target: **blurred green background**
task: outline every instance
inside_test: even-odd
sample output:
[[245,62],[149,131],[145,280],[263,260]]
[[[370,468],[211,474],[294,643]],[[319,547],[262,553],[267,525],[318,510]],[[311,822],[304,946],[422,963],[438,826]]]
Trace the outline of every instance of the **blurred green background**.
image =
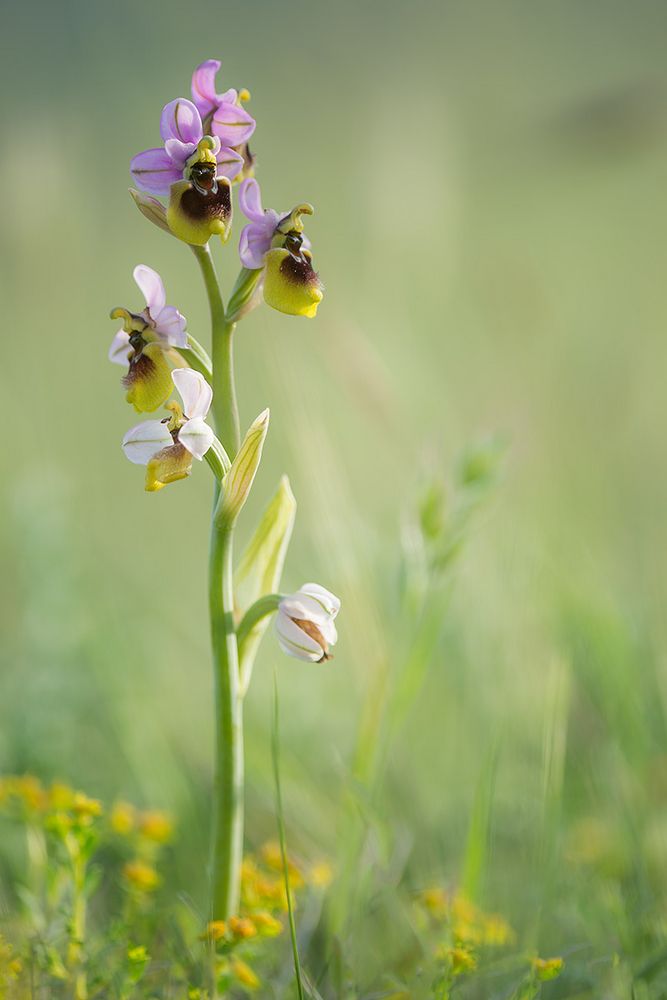
[[[572,996],[608,975],[617,953],[633,969],[665,947],[667,875],[667,717],[665,393],[667,302],[665,283],[667,108],[667,10],[662,2],[350,2],[142,2],[4,4],[0,32],[2,107],[2,393],[0,769],[67,778],[106,800],[119,796],[172,810],[180,819],[170,884],[203,900],[212,748],[212,689],[205,602],[210,483],[207,468],[156,496],[142,493],[142,473],[122,457],[120,438],[134,420],[105,352],[116,326],[106,318],[112,305],[138,306],[131,270],[139,262],[156,267],[194,335],[208,344],[207,310],[195,261],[185,247],[146,224],[127,197],[129,157],[157,141],[161,104],[189,91],[190,72],[204,57],[222,59],[224,85],[249,87],[264,203],[284,210],[305,199],[317,206],[308,230],[327,295],[315,321],[294,320],[262,307],[236,333],[240,402],[244,426],[267,404],[273,416],[264,462],[241,528],[246,537],[283,471],[289,474],[300,508],[284,581],[288,589],[315,578],[341,596],[340,640],[333,663],[316,669],[282,657],[269,634],[264,643],[247,707],[248,837],[251,844],[275,833],[269,744],[273,663],[279,672],[287,818],[291,842],[308,855],[327,854],[341,872],[358,847],[378,914],[390,909],[392,888],[456,879],[464,866],[470,817],[493,759],[493,797],[479,892],[538,947],[576,956]],[[492,435],[507,442],[501,474],[435,594],[437,637],[424,657],[416,646],[417,622],[400,599],[405,531],[430,483],[448,482],[447,511],[456,510],[456,462],[465,448]],[[368,977],[384,946],[378,917],[364,928],[342,889],[340,934],[353,935]],[[423,659],[424,681],[392,727],[380,719],[411,653]],[[237,271],[234,240],[214,253],[228,290]],[[363,739],[386,750],[376,765]]]

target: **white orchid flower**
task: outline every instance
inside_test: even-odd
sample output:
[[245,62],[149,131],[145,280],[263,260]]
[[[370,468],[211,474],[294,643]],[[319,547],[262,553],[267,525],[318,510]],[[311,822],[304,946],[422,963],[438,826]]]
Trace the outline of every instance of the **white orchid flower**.
[[316,583],[306,583],[295,593],[285,596],[279,603],[275,621],[275,628],[279,644],[285,653],[302,660],[313,662],[322,662],[332,658],[329,649],[337,642],[337,633],[334,620],[340,609],[340,600],[333,594]]
[[212,389],[201,374],[189,368],[180,368],[171,371],[171,377],[182,399],[183,407],[173,401],[168,404],[167,409],[171,410],[171,417],[160,420],[145,421],[128,431],[122,442],[123,449],[130,462],[147,466],[146,491],[157,491],[169,483],[186,477],[191,473],[192,457],[201,460],[214,442],[214,432],[205,421],[212,402]]

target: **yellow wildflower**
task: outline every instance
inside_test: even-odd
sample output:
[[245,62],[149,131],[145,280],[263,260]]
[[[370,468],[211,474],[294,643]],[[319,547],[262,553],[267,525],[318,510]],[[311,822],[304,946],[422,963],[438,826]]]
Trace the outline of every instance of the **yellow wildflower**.
[[227,925],[225,921],[221,920],[213,920],[208,923],[206,929],[205,933],[201,935],[201,939],[216,942],[224,937],[227,932]]
[[[281,849],[279,843],[272,841],[264,844],[261,850],[261,855],[262,859],[268,868],[278,872],[283,872],[283,865]],[[287,862],[287,866],[290,882],[293,888],[300,888],[304,883],[303,875],[301,871],[294,860],[288,857]]]
[[492,946],[503,946],[511,943],[515,940],[515,935],[513,930],[506,920],[501,916],[497,914],[483,915],[482,937],[485,944]]
[[448,899],[447,895],[443,889],[438,887],[431,887],[422,891],[419,897],[419,901],[431,916],[435,919],[440,920],[445,919],[448,913]]
[[257,928],[253,920],[247,917],[232,916],[229,920],[229,931],[238,939],[244,939],[256,936],[257,932]]
[[137,889],[144,892],[152,892],[160,885],[160,877],[154,868],[139,859],[137,859],[126,863],[123,869],[123,875],[130,884]]
[[260,935],[269,936],[274,936],[279,934],[283,931],[283,926],[280,920],[273,916],[268,911],[260,911],[253,914],[252,919]]
[[13,782],[13,792],[23,803],[28,810],[35,811],[42,811],[48,807],[48,796],[41,783],[35,776],[29,775],[25,775],[14,778]]
[[90,798],[82,792],[75,792],[72,807],[74,812],[81,821],[89,823],[95,818],[101,816],[103,809],[101,802],[95,799]]
[[51,787],[49,791],[49,804],[50,808],[57,811],[70,809],[74,798],[74,792],[71,787],[61,782],[56,782]]
[[449,950],[449,958],[452,967],[452,971],[455,976],[464,974],[474,970],[477,965],[477,959],[471,950],[463,947],[456,947]]
[[120,836],[127,836],[133,831],[136,820],[136,810],[131,804],[124,801],[118,801],[113,805],[110,817],[110,823],[113,831]]
[[533,969],[539,981],[545,981],[553,979],[559,976],[564,966],[564,960],[560,956],[547,959],[535,958],[532,963]]
[[170,840],[173,830],[173,823],[171,819],[165,812],[155,810],[141,813],[139,819],[139,831],[145,838],[160,844],[164,844]]
[[258,977],[248,964],[236,957],[233,957],[231,965],[232,971],[238,982],[249,989],[257,989],[260,985],[260,981]]
[[332,882],[334,873],[331,865],[327,862],[322,861],[315,864],[310,868],[308,879],[310,884],[318,888],[327,888]]
[[127,957],[130,962],[138,964],[147,962],[150,956],[145,946],[135,946],[128,949]]

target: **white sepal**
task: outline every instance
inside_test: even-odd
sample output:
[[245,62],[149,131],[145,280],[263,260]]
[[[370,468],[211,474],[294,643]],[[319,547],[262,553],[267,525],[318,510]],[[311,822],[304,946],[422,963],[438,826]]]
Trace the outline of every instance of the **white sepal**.
[[166,295],[162,279],[156,271],[146,265],[138,265],[134,268],[133,275],[134,279],[145,299],[148,310],[154,320],[166,305]]
[[206,380],[200,373],[188,368],[180,368],[172,370],[172,379],[183,401],[183,409],[188,420],[198,417],[205,418],[210,408],[212,400],[212,389]]
[[125,330],[121,329],[116,334],[112,340],[107,358],[112,362],[125,367],[129,364],[129,357],[132,350],[129,341],[129,335]]
[[303,661],[316,662],[321,659],[324,651],[321,645],[298,627],[284,611],[280,610],[276,613],[275,628],[279,643],[284,652]]
[[212,445],[214,438],[214,433],[211,427],[206,423],[202,417],[196,417],[187,421],[181,428],[178,434],[178,440],[194,457],[201,461],[206,453]]
[[135,464],[146,466],[153,456],[163,448],[173,444],[172,436],[164,422],[156,420],[150,420],[137,425],[128,431],[123,438],[122,447],[128,459]]

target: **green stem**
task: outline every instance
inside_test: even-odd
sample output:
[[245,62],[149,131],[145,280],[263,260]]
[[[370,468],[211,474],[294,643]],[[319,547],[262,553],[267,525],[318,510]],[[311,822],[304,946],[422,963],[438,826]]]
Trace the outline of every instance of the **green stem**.
[[282,595],[278,594],[271,594],[263,596],[259,599],[247,610],[237,628],[237,641],[239,649],[239,656],[242,657],[243,649],[243,644],[254,627],[265,617],[275,612],[278,608],[279,604],[282,599]]
[[234,625],[233,562],[233,526],[216,521],[215,513],[220,492],[219,473],[236,454],[240,444],[239,420],[234,380],[232,338],[235,323],[228,323],[210,251],[207,246],[192,248],[201,270],[209,302],[212,327],[212,361],[213,415],[222,451],[209,457],[216,476],[211,531],[209,570],[209,605],[215,680],[216,736],[213,824],[211,847],[211,919],[227,919],[239,911],[240,875],[243,847],[243,733],[242,702],[239,689],[238,645]]
[[74,1000],[87,1000],[88,995],[86,971],[84,965],[84,946],[86,930],[86,894],[85,890],[86,862],[82,855],[80,847],[72,838],[67,844],[68,851],[72,866],[72,910],[69,945],[68,950],[68,962],[73,980],[73,992]]
[[178,348],[178,352],[189,366],[203,375],[209,383],[212,381],[212,363],[207,353],[203,347],[192,335],[187,334],[188,346],[184,348]]
[[236,324],[227,322],[224,306],[213,262],[208,246],[191,246],[203,276],[210,307],[212,330],[213,398],[212,408],[218,434],[224,447],[232,460],[236,454],[240,444],[240,429],[233,368],[233,332]]
[[242,702],[239,691],[238,650],[233,618],[232,530],[218,525],[214,521],[212,525],[210,560],[209,595],[213,653],[215,669],[216,719],[216,769],[214,793],[214,814],[211,867],[212,873],[212,896],[211,919],[227,919],[238,911],[243,843],[243,735]]
[[304,995],[300,963],[296,928],[289,877],[289,871],[280,776],[279,712],[277,672],[274,667],[274,706],[272,732],[272,751],[276,799],[278,830],[284,881],[288,911],[288,917],[298,1000],[304,1000]]

